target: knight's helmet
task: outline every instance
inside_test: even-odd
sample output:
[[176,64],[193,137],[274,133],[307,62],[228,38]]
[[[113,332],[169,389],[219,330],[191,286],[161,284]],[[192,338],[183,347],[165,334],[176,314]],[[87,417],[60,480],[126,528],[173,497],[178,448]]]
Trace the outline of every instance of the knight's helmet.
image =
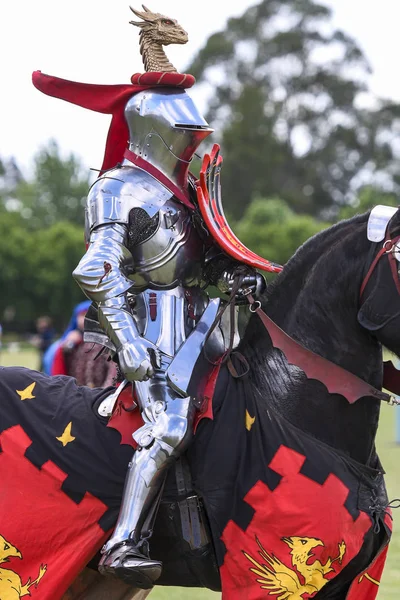
[[129,129],[129,150],[153,165],[177,185],[181,187],[186,187],[188,171],[192,160],[197,148],[204,139],[213,132],[197,108],[193,100],[185,90],[178,88],[164,88],[163,90],[151,89],[137,93],[127,103],[125,109],[125,116]]

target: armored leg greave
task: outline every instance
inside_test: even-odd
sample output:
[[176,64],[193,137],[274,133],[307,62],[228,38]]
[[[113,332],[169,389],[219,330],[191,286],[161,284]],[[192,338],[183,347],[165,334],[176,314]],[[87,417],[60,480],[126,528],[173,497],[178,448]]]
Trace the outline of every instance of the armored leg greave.
[[163,368],[158,370],[149,382],[137,382],[136,386],[138,398],[141,405],[144,424],[133,436],[139,445],[129,466],[120,513],[114,533],[103,549],[103,556],[99,565],[100,572],[114,574],[128,582],[139,587],[150,588],[161,573],[161,562],[149,560],[147,540],[151,535],[159,499],[168,467],[186,448],[192,436],[192,426],[195,409],[191,397],[180,397],[168,386]]

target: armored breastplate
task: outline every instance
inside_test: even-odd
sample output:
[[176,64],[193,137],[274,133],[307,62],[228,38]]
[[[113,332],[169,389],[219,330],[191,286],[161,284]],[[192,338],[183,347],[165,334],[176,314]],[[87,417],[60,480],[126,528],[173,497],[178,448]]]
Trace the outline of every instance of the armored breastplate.
[[190,286],[197,285],[201,279],[201,269],[204,252],[203,244],[196,230],[193,225],[191,215],[188,209],[172,197],[152,217],[145,211],[145,207],[132,209],[129,218],[129,249],[132,255],[132,265],[131,272],[128,271],[128,276],[133,282],[132,291],[140,291],[146,288],[155,289],[171,289],[177,286]]

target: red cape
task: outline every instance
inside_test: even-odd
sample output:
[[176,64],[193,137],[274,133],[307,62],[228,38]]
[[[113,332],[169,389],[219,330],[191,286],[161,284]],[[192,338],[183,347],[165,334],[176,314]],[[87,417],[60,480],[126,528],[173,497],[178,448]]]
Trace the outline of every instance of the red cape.
[[150,88],[165,87],[190,88],[195,83],[195,79],[192,75],[175,73],[161,73],[153,72],[132,75],[131,84],[109,85],[90,84],[75,82],[44,74],[40,70],[32,73],[32,80],[35,87],[42,92],[50,96],[55,97],[94,111],[106,114],[111,114],[112,118],[107,138],[104,158],[101,171],[105,171],[112,168],[117,164],[122,161],[129,137],[129,132],[124,116],[124,108],[129,98],[139,92]]

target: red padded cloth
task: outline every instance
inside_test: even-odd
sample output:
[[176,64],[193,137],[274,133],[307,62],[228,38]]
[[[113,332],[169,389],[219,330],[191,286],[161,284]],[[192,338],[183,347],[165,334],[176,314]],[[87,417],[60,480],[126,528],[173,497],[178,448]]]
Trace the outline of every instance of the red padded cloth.
[[195,83],[195,79],[192,75],[175,73],[161,73],[153,72],[132,75],[131,84],[109,85],[88,84],[79,82],[75,82],[44,74],[40,70],[32,73],[32,80],[35,87],[42,92],[50,96],[55,97],[94,111],[106,114],[111,114],[112,118],[107,138],[105,152],[101,171],[106,171],[122,161],[129,137],[128,128],[124,116],[124,108],[130,97],[139,92],[150,88],[163,87],[189,88]]

